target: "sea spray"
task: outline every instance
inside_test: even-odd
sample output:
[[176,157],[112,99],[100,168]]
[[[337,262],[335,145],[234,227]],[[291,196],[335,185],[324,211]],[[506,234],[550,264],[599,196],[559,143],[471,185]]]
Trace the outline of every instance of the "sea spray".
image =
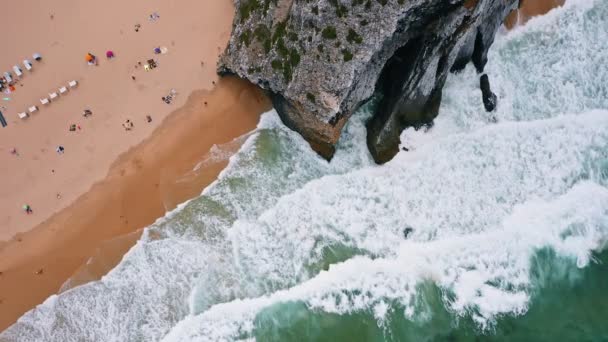
[[[350,121],[331,164],[315,155],[304,140],[281,124],[275,112],[267,114],[217,180],[199,196],[150,227],[117,267],[101,280],[56,295],[22,317],[19,322],[0,335],[0,341],[107,340],[149,341],[294,340],[385,340],[474,339],[539,339],[541,335],[572,340],[599,339],[607,333],[601,318],[608,314],[606,274],[604,249],[607,237],[608,111],[605,76],[606,41],[608,2],[597,0],[577,0],[498,39],[490,54],[488,72],[500,102],[493,118],[482,110],[475,71],[470,68],[448,80],[440,115],[434,127],[426,133],[407,131],[401,136],[411,149],[384,166],[373,166],[365,147],[365,108]],[[404,227],[414,228],[406,240],[403,235]],[[570,317],[580,329],[568,329]]]

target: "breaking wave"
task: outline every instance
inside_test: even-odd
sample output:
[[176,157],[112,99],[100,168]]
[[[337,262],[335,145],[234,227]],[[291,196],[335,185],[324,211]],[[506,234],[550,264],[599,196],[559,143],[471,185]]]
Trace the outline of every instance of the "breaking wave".
[[[266,113],[221,175],[198,198],[188,201],[153,224],[114,270],[100,280],[52,296],[0,335],[0,341],[167,341],[412,340],[453,339],[484,335],[487,340],[510,338],[528,339],[541,329],[554,328],[547,336],[593,339],[594,333],[606,335],[607,329],[598,317],[608,316],[608,288],[600,261],[608,261],[605,248],[608,237],[608,55],[608,22],[608,2],[601,0],[574,0],[521,28],[500,35],[490,53],[487,70],[500,103],[496,112],[489,114],[483,110],[476,72],[471,67],[448,79],[439,118],[429,132],[404,131],[401,143],[410,147],[384,166],[374,166],[365,146],[365,126],[373,101],[356,113],[347,125],[331,164],[318,157],[301,137],[283,126],[275,112]],[[565,309],[582,328],[574,331],[554,314],[561,302],[570,305]],[[581,314],[594,309],[594,319]]]

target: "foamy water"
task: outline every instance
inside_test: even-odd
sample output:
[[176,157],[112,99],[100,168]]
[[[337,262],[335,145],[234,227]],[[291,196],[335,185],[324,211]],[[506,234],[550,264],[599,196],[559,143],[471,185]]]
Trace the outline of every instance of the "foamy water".
[[[490,53],[487,71],[499,100],[498,110],[490,115],[483,110],[477,76],[472,67],[449,78],[439,119],[427,133],[405,130],[401,142],[410,148],[382,167],[373,164],[365,146],[365,121],[369,116],[368,107],[358,112],[347,126],[333,161],[329,164],[312,152],[304,140],[281,124],[275,112],[267,113],[222,174],[199,198],[189,201],[153,225],[112,272],[100,280],[52,297],[22,317],[19,322],[0,335],[0,341],[162,341],[303,340],[347,340],[418,340],[427,338],[440,317],[455,326],[471,321],[469,334],[493,335],[506,317],[520,318],[535,309],[531,305],[542,293],[538,274],[539,259],[563,271],[549,281],[560,284],[578,269],[593,269],[594,255],[605,247],[608,236],[608,49],[608,2],[601,0],[577,0],[498,38]],[[366,324],[378,329],[347,339],[348,331]],[[415,231],[405,240],[403,230],[409,226]],[[344,333],[339,336],[330,335],[334,327]]]

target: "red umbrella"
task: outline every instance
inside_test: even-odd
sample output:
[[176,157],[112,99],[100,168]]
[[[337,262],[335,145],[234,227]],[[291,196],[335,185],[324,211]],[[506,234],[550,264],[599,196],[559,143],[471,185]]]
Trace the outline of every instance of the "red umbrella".
[[114,55],[113,51],[109,50],[106,53],[106,57],[109,58],[113,58],[114,56]]

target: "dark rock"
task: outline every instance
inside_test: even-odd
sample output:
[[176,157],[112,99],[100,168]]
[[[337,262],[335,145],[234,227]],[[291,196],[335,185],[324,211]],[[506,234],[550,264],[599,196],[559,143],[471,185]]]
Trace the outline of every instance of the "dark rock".
[[496,107],[497,103],[497,97],[491,90],[489,80],[487,74],[483,74],[480,78],[480,88],[482,92],[482,98],[485,109],[489,112],[493,111]]
[[462,70],[471,60],[479,72],[483,71],[495,33],[508,13],[517,6],[519,0],[429,0],[423,1],[401,0],[234,0],[237,9],[230,41],[220,60],[218,70],[221,74],[232,73],[249,80],[270,92],[273,103],[285,124],[301,134],[317,152],[328,159],[332,157],[343,126],[354,111],[369,98],[376,95],[382,98],[368,126],[367,142],[374,159],[380,163],[388,161],[398,152],[399,136],[403,129],[411,126],[419,128],[430,124],[437,115],[443,88],[448,72]]
[[405,239],[408,239],[409,235],[414,232],[414,229],[411,227],[406,227],[405,229],[404,227],[403,234]]

